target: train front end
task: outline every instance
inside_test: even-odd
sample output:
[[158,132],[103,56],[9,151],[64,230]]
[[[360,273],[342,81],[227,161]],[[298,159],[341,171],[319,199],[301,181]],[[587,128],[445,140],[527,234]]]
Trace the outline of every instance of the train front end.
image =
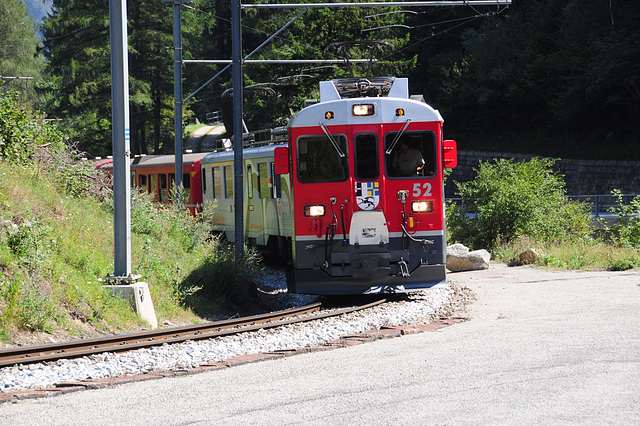
[[409,97],[407,79],[386,77],[374,79],[344,79],[321,83],[321,97],[319,102],[302,110],[289,123],[289,145],[287,155],[291,184],[293,216],[292,267],[288,277],[289,292],[319,294],[361,294],[417,291],[445,283],[446,237],[445,233],[443,171],[444,167],[455,167],[456,149],[454,141],[442,141],[442,118],[438,112],[422,101]]

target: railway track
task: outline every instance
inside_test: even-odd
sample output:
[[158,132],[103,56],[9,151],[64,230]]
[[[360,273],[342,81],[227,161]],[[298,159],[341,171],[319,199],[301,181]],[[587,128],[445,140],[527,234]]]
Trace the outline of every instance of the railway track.
[[11,348],[0,350],[0,367],[4,367],[21,364],[27,364],[86,356],[106,352],[118,352],[191,340],[199,340],[277,327],[283,325],[316,320],[344,314],[369,308],[384,303],[388,299],[381,299],[374,302],[352,307],[321,312],[322,304],[317,303],[296,308],[248,317],[191,325],[168,329],[154,330],[129,334],[34,346]]

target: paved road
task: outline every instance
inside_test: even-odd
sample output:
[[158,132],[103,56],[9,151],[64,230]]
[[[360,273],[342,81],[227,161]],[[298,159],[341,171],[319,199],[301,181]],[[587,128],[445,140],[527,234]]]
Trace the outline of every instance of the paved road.
[[185,377],[134,383],[104,390],[79,392],[40,400],[28,400],[0,406],[0,424],[263,424],[382,424],[640,424],[640,272],[558,272],[493,265],[488,271],[450,274],[449,279],[472,288],[478,299],[466,311],[472,320],[436,331],[336,350],[302,355]]

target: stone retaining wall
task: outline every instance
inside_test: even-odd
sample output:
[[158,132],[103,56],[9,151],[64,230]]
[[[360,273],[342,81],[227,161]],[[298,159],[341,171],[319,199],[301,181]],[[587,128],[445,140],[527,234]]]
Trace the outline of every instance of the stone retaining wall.
[[[625,194],[640,194],[640,161],[608,161],[586,160],[560,159],[556,163],[553,169],[564,175],[567,195],[602,195],[609,194],[612,189],[619,189]],[[455,182],[466,182],[474,179],[476,174],[474,170],[478,165],[479,161],[494,161],[502,158],[507,159],[512,158],[518,161],[528,160],[537,156],[533,155],[469,151],[458,151],[458,165],[447,179],[446,197],[455,197]]]

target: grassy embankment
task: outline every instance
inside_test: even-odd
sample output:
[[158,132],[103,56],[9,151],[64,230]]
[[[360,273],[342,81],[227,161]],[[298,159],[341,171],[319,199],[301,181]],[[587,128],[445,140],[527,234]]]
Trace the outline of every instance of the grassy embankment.
[[[104,333],[109,334],[139,329],[146,326],[125,301],[113,296],[103,288],[105,277],[113,273],[113,210],[109,196],[103,199],[83,192],[73,195],[68,189],[70,174],[60,175],[61,167],[50,168],[38,163],[21,166],[0,160],[0,339],[7,344],[22,332],[43,332],[69,339]],[[252,297],[252,288],[241,284],[253,279],[260,269],[252,252],[244,262],[234,262],[232,253],[211,236],[211,230],[208,225],[185,214],[156,209],[146,198],[137,196],[132,202],[132,269],[148,283],[159,322],[184,323],[237,313],[243,301]],[[85,181],[100,179],[89,167],[76,169],[76,177]]]

